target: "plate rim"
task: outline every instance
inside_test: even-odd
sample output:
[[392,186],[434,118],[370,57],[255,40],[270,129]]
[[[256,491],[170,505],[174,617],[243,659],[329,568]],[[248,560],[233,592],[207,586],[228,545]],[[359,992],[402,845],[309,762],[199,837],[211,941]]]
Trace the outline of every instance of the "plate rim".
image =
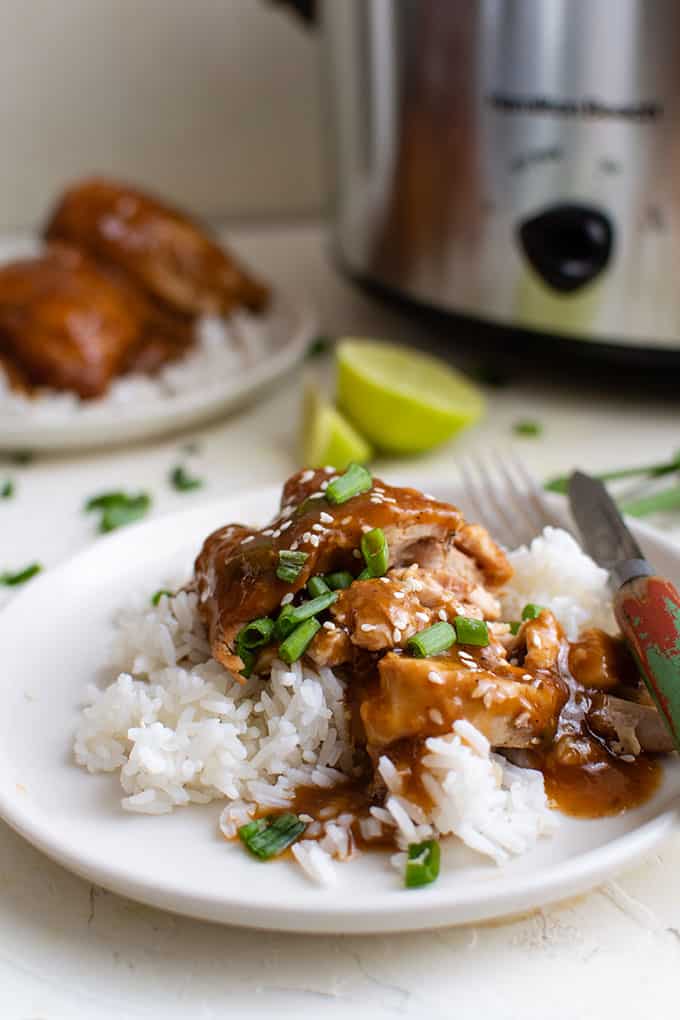
[[[197,895],[160,876],[154,883],[134,876],[112,859],[105,867],[50,828],[48,816],[10,788],[0,784],[0,816],[12,829],[53,860],[82,877],[116,893],[171,912],[215,922],[269,930],[318,933],[379,933],[426,929],[508,917],[585,892],[649,852],[665,838],[679,820],[680,801],[664,801],[655,815],[624,834],[553,865],[543,866],[534,874],[504,876],[502,871],[489,873],[489,886],[495,894],[457,905],[441,893],[441,887],[419,890],[380,890],[361,905],[324,903],[323,889],[310,885],[308,903],[303,892],[294,906],[289,902],[261,905],[224,889],[211,896]],[[106,556],[135,538],[137,542],[160,525],[169,533],[184,534],[183,523],[230,513],[237,504],[271,502],[279,495],[279,485],[247,490],[141,523],[100,539],[35,580],[0,610],[0,633],[10,626],[15,613],[21,616],[38,588],[48,590],[77,574],[83,563]],[[632,522],[638,536],[656,541],[680,560],[680,551],[660,532],[645,523]],[[565,518],[563,497],[553,496],[551,502]],[[441,488],[430,478],[428,487]],[[456,489],[454,479],[445,487]]]

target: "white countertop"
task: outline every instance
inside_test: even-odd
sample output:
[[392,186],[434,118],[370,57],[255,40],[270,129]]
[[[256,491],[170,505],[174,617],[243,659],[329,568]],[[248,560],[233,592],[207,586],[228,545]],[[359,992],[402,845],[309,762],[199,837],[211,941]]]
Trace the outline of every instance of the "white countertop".
[[[5,1020],[106,1020],[298,1016],[301,1010],[318,1017],[433,1017],[493,1015],[504,1020],[638,1018],[654,1008],[660,1018],[676,1012],[680,960],[680,834],[671,837],[660,852],[590,895],[507,922],[427,933],[364,937],[296,936],[222,928],[174,916],[129,902],[87,884],[45,859],[0,822],[0,1016]],[[49,567],[96,539],[92,521],[80,512],[86,497],[111,487],[144,487],[153,492],[155,515],[245,488],[280,481],[295,468],[294,437],[299,401],[298,382],[290,377],[280,382],[258,407],[187,436],[143,447],[67,458],[41,458],[26,467],[0,467],[0,479],[11,474],[17,485],[16,498],[0,505],[0,567],[11,567],[37,559]],[[415,478],[454,473],[457,455],[478,445],[515,443],[529,465],[542,477],[579,465],[590,470],[663,458],[679,446],[678,407],[643,394],[635,398],[592,390],[584,396],[554,384],[516,381],[506,388],[490,391],[487,421],[459,441],[409,466]],[[317,304],[324,332],[425,339],[425,333],[394,311],[371,301],[344,283],[327,263],[321,231],[313,225],[231,230],[230,236],[244,256],[280,286]],[[207,483],[200,491],[182,495],[167,487],[167,475],[189,438],[200,448],[187,461]],[[540,420],[545,429],[540,439],[512,439],[511,424],[522,416]],[[403,470],[404,462],[392,462],[376,470]]]

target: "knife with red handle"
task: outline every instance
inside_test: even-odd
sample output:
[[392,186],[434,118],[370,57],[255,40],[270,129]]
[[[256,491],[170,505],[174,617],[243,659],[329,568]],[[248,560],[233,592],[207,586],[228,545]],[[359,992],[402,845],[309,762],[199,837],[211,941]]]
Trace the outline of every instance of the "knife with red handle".
[[584,547],[591,557],[609,572],[614,612],[623,636],[638,665],[643,678],[672,735],[675,746],[680,751],[680,594],[670,581],[656,574],[626,526],[616,505],[600,481],[578,471],[572,475],[569,485],[569,497],[572,514],[580,530]]

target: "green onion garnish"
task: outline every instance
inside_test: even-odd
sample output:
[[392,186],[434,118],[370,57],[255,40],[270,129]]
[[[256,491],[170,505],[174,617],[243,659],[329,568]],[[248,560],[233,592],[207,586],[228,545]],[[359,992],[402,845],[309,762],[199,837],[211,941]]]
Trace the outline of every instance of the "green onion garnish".
[[342,590],[350,587],[354,579],[351,573],[347,571],[337,571],[325,575],[324,579],[328,587],[332,590]]
[[310,578],[307,584],[307,589],[312,597],[316,597],[328,593],[331,589],[322,576],[317,575]]
[[517,421],[513,426],[513,432],[517,435],[528,437],[536,437],[540,436],[543,430],[543,426],[539,422],[530,420]]
[[237,644],[236,649],[237,653],[243,662],[243,666],[240,672],[243,677],[248,678],[251,676],[257,660],[258,654],[256,650],[246,648]]
[[521,616],[522,620],[525,621],[536,619],[542,612],[544,607],[536,604],[529,603],[524,606]]
[[370,577],[381,577],[386,573],[389,561],[389,551],[387,541],[381,528],[375,528],[361,536],[361,549]]
[[239,632],[236,639],[237,648],[240,647],[251,650],[261,647],[267,644],[271,638],[274,630],[274,621],[267,617],[262,617],[251,621],[242,628]]
[[307,827],[294,813],[286,813],[277,816],[271,815],[265,818],[257,819],[239,828],[238,834],[242,842],[252,854],[262,860],[266,860],[276,856],[297,840]]
[[331,345],[331,340],[329,336],[320,335],[311,341],[306,353],[306,358],[313,358],[323,354],[327,353]]
[[280,658],[287,664],[291,664],[301,658],[321,626],[319,621],[315,617],[311,617],[298,625],[285,639],[280,645],[278,652]]
[[440,621],[407,639],[406,646],[414,657],[425,658],[436,655],[450,648],[456,642],[456,633],[451,625],[444,621]]
[[174,593],[166,589],[160,589],[154,593],[150,601],[153,606],[158,606],[162,597],[165,596],[169,597],[173,597]]
[[457,639],[460,643],[478,646],[487,646],[489,643],[489,638],[488,627],[486,621],[472,618],[457,616],[454,621]]
[[15,573],[8,572],[0,573],[0,585],[9,586],[16,586],[24,583],[43,570],[41,564],[37,563],[33,563],[22,570]]
[[430,884],[437,879],[440,869],[440,844],[435,840],[428,840],[421,843],[409,844],[405,875],[405,885],[409,888],[414,888]]
[[370,472],[364,467],[353,462],[343,475],[336,478],[328,484],[325,493],[325,497],[328,502],[336,505],[344,503],[350,499],[371,490],[373,482]]
[[[615,481],[642,476],[654,478],[680,470],[680,451],[677,451],[670,460],[654,464],[614,470],[596,474],[593,476],[604,482]],[[561,493],[567,493],[570,475],[554,477],[547,481],[544,486],[545,490]]]
[[184,466],[179,465],[170,472],[169,479],[171,485],[178,491],[189,491],[199,488],[204,484],[201,478],[190,476]]
[[101,516],[99,524],[99,531],[105,533],[144,517],[151,504],[151,498],[147,492],[139,492],[133,496],[121,491],[115,491],[102,494],[92,498],[87,501],[84,508],[86,512],[101,511]]
[[0,487],[0,499],[7,499],[11,498],[14,494],[14,483],[10,480],[6,480]]
[[308,553],[289,550],[279,550],[279,561],[276,570],[276,575],[279,579],[288,583],[292,583],[296,580],[300,573],[304,564],[308,558]]
[[311,600],[303,602],[297,606],[285,606],[277,621],[277,628],[282,616],[285,621],[283,625],[287,632],[285,636],[300,624],[324,611],[338,599],[337,594],[329,591]]
[[653,513],[670,512],[680,508],[680,486],[675,485],[661,490],[648,496],[626,501],[620,504],[621,511],[635,517],[642,517]]
[[509,623],[510,632],[513,636],[517,635],[522,624],[521,621],[513,621]]

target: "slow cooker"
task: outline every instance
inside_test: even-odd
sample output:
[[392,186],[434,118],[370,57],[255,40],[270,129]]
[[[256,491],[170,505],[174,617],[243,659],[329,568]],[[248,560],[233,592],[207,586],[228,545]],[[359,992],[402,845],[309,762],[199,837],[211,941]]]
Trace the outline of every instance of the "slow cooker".
[[666,363],[680,353],[680,3],[673,0],[328,0],[320,6],[333,138],[335,241],[344,266],[358,279],[416,304],[488,324],[505,336],[510,330],[578,342],[601,352],[625,352]]

